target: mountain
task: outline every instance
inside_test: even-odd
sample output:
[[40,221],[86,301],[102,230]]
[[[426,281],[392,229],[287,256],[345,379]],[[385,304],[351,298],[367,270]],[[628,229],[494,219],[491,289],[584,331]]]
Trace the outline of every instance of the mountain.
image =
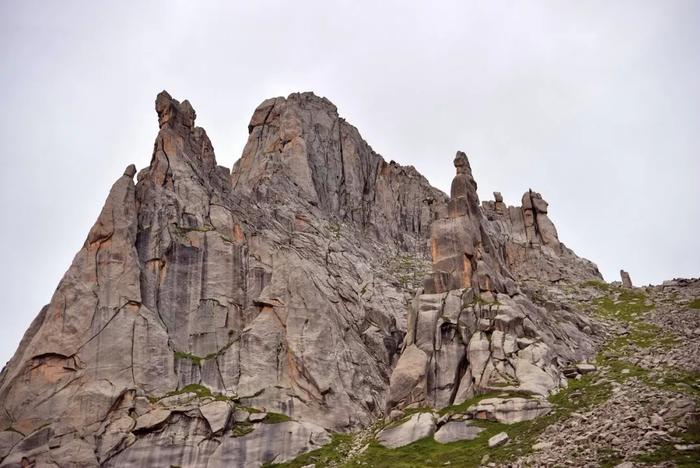
[[500,195],[481,204],[466,154],[458,151],[450,197],[436,189],[412,167],[386,161],[371,148],[328,100],[307,92],[265,100],[251,116],[247,146],[231,171],[217,164],[212,145],[204,129],[195,126],[196,113],[188,101],[179,102],[163,91],[155,99],[159,125],[150,165],[138,172],[132,164],[113,185],[99,216],[47,306],[41,310],[1,374],[0,466],[249,466],[285,461],[332,442],[331,434],[363,431],[385,418],[397,418],[413,408],[448,408],[490,392],[516,392],[543,400],[567,387],[572,367],[593,360],[605,336],[602,324],[576,308],[567,296],[555,295],[565,286],[603,283],[595,264],[578,257],[559,240],[543,197],[528,189],[520,206],[506,206]]

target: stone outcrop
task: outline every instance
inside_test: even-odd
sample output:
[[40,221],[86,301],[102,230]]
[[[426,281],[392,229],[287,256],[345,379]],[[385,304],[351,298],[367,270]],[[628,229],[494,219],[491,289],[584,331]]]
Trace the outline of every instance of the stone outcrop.
[[539,193],[529,190],[522,195],[521,206],[506,206],[500,193],[494,192],[495,201],[483,201],[482,211],[489,221],[488,235],[501,245],[506,267],[518,281],[531,280],[557,282],[562,281],[566,282],[590,280],[601,280],[602,277],[595,264],[578,256],[560,241],[555,227],[548,215],[548,204]]
[[434,438],[436,442],[444,444],[458,441],[475,439],[484,429],[480,427],[471,424],[467,421],[450,421],[440,427],[434,435]]
[[466,153],[458,152],[454,162],[457,174],[452,182],[447,217],[438,219],[431,226],[431,251],[433,262],[433,275],[425,283],[425,293],[438,293],[461,288],[478,288],[482,291],[515,291],[515,285],[510,275],[503,267],[503,263],[498,261],[498,253],[495,246],[485,230],[485,220],[480,209],[476,183],[472,175]]
[[[257,466],[286,460],[331,441],[327,431],[346,431],[371,424],[389,408],[425,403],[439,408],[492,388],[522,390],[545,395],[564,384],[559,368],[589,358],[592,344],[583,331],[592,324],[562,308],[536,306],[515,282],[543,270],[550,281],[598,277],[597,269],[560,244],[542,198],[530,192],[520,208],[506,207],[499,194],[493,204],[480,204],[467,156],[458,152],[451,198],[434,188],[414,168],[384,161],[339,114],[333,104],[308,92],[267,100],[256,109],[250,121],[248,143],[232,171],[217,164],[213,147],[204,129],[195,126],[196,114],[189,101],[179,102],[163,91],[154,103],[160,127],[149,166],[138,172],[132,164],[114,183],[99,216],[47,306],[41,310],[0,375],[0,466],[15,466],[23,460],[39,465],[114,466]],[[436,428],[433,416],[419,425],[432,435]]]
[[421,412],[413,415],[406,421],[394,427],[389,427],[382,430],[377,436],[377,440],[380,445],[389,448],[399,448],[424,438],[432,436],[435,432],[436,428],[436,421],[433,413]]
[[[426,279],[423,290],[418,291],[410,308],[403,352],[392,375],[386,411],[408,405],[427,405],[438,408],[460,403],[480,393],[503,390],[522,391],[546,397],[567,383],[560,368],[585,360],[593,354],[594,346],[590,336],[591,321],[551,303],[547,308],[537,305],[519,289],[507,266],[508,239],[499,235],[489,235],[500,229],[480,205],[469,163],[465,153],[458,152],[454,162],[456,173],[452,183],[447,216],[433,222],[431,232],[432,274]],[[525,234],[552,244],[557,237],[553,227],[546,228],[546,203],[536,194],[528,193],[527,216],[530,221],[523,224]]]
[[488,446],[491,448],[506,444],[509,440],[509,437],[507,433],[503,432],[500,432],[502,433],[497,434],[490,438],[488,442]]
[[516,397],[514,398],[487,398],[468,408],[466,414],[470,416],[474,419],[481,419],[495,421],[503,423],[510,424],[534,419],[551,411],[552,405],[544,399],[529,399]]
[[620,274],[621,278],[622,286],[626,288],[631,288],[633,287],[631,279],[629,273],[623,270],[620,270]]

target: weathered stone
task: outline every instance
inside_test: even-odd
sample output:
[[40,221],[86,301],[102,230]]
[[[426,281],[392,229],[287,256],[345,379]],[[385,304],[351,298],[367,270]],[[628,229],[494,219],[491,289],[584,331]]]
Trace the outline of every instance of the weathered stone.
[[257,422],[261,422],[267,417],[267,413],[265,412],[254,412],[249,415],[249,418],[250,422],[256,423]]
[[110,423],[106,428],[99,440],[97,453],[99,461],[104,461],[116,453],[128,437],[130,432],[134,429],[136,423],[130,416],[123,416]]
[[0,434],[0,461],[7,456],[15,445],[21,440],[23,439],[23,436],[17,432],[13,431],[2,431]]
[[493,239],[504,244],[505,261],[508,268],[519,280],[534,279],[552,281],[559,281],[563,279],[570,281],[582,281],[590,279],[602,280],[602,278],[596,266],[591,262],[577,256],[559,240],[556,229],[548,216],[548,204],[539,193],[530,190],[522,196],[522,206],[507,207],[500,201],[486,201],[481,205],[485,215],[490,221],[491,235]]
[[620,274],[623,288],[624,287],[629,289],[633,287],[631,279],[629,273],[623,270],[620,270]]
[[470,425],[468,422],[462,422],[452,421],[454,422],[449,422],[440,427],[434,435],[434,439],[438,442],[443,444],[463,440],[474,440],[484,429],[477,426]]
[[554,444],[550,442],[540,442],[532,445],[532,450],[536,451],[543,450],[547,450],[552,448]]
[[275,424],[260,424],[253,432],[241,437],[224,437],[207,462],[207,467],[249,467],[260,466],[266,463],[285,463],[302,453],[317,449],[330,442],[331,438],[323,428],[310,423],[304,423],[292,421]]
[[596,370],[596,366],[592,364],[586,363],[577,363],[576,366],[576,370],[581,374],[585,374],[589,373],[597,371]]
[[227,423],[231,410],[229,403],[225,401],[214,401],[204,405],[199,408],[203,416],[207,421],[212,432],[215,433],[224,429]]
[[548,413],[551,409],[551,404],[545,400],[539,399],[530,399],[515,397],[517,398],[491,398],[482,400],[476,404],[468,408],[466,413],[477,419],[484,419],[509,424],[530,420]]
[[488,446],[491,448],[503,445],[508,442],[509,438],[508,434],[504,432],[501,432],[489,438],[488,442]]
[[133,430],[136,431],[143,430],[147,430],[156,428],[161,425],[169,418],[171,414],[171,410],[161,409],[156,409],[139,417],[136,421],[136,424]]
[[383,429],[377,436],[377,440],[380,445],[390,448],[399,448],[424,438],[432,436],[435,432],[436,426],[436,422],[432,413],[416,413],[403,423],[395,427]]
[[389,387],[389,394],[387,404],[388,408],[399,405],[407,405],[412,403],[424,401],[426,397],[427,385],[426,374],[428,358],[424,351],[423,351],[415,345],[410,345],[402,354],[391,376]]
[[250,414],[248,411],[243,410],[239,408],[236,408],[233,413],[232,417],[234,422],[239,423],[243,422],[248,421]]

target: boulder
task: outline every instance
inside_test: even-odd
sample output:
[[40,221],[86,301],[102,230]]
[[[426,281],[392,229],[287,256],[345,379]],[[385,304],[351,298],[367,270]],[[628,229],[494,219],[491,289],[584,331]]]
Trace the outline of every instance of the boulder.
[[484,429],[480,427],[472,425],[467,421],[450,421],[440,427],[434,435],[435,442],[436,441],[443,444],[463,440],[474,440]]
[[471,406],[467,409],[466,413],[475,419],[479,419],[495,421],[507,424],[511,424],[534,419],[551,411],[552,405],[544,399],[529,399],[516,397],[514,398],[491,398],[482,400],[476,404]]
[[540,442],[532,445],[532,450],[534,451],[547,450],[553,447],[554,444],[551,442]]
[[214,401],[199,407],[201,414],[207,421],[212,432],[216,433],[224,429],[227,423],[231,410],[230,404],[225,401]]
[[592,364],[586,363],[577,363],[576,366],[576,370],[581,374],[586,374],[597,371],[596,370],[596,366]]
[[489,438],[488,442],[488,446],[491,448],[503,445],[508,442],[509,438],[508,434],[504,432],[501,432]]
[[399,406],[404,406],[425,400],[427,383],[426,376],[426,372],[428,361],[428,355],[416,345],[412,344],[406,348],[399,359],[395,368],[391,375],[389,385],[389,393],[387,401],[387,409]]
[[250,422],[256,423],[261,422],[267,417],[267,413],[265,412],[254,412],[250,414],[248,418]]
[[436,421],[433,414],[423,412],[414,414],[406,421],[397,426],[384,429],[377,434],[377,440],[380,445],[389,448],[399,448],[424,438],[432,436],[435,432],[436,428]]
[[237,423],[245,422],[249,420],[250,414],[248,411],[238,408],[236,408],[233,413],[233,421]]

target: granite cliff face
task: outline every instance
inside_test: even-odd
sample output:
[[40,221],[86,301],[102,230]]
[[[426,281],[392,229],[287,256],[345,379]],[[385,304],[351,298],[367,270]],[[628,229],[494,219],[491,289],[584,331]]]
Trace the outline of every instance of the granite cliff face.
[[494,388],[509,388],[546,396],[567,384],[561,369],[594,355],[594,323],[558,303],[535,304],[519,284],[528,277],[556,283],[601,278],[594,264],[579,258],[559,242],[542,197],[528,191],[521,207],[506,207],[500,199],[480,205],[466,155],[458,152],[450,197],[435,189],[413,168],[385,162],[338,113],[331,102],[307,92],[264,101],[252,114],[246,147],[232,171],[217,165],[212,145],[204,130],[195,126],[195,112],[188,101],[178,102],[163,91],[155,100],[159,126],[151,163],[137,174],[133,165],[113,184],[102,212],[49,303],[40,312],[0,376],[0,427],[0,467],[28,463],[83,466],[249,466],[283,461],[329,442],[328,431],[346,431],[368,426],[390,410],[414,404],[445,407]]

